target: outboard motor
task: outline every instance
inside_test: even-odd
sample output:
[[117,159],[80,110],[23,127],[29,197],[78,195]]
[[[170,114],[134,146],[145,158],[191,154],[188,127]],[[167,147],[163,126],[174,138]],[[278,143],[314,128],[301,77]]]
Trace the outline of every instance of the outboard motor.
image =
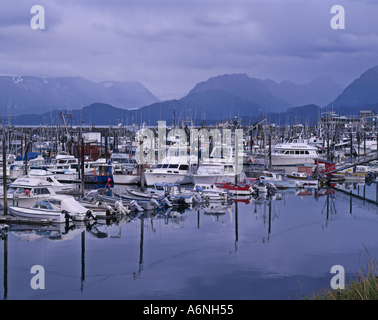
[[122,214],[126,214],[130,212],[129,208],[125,207],[122,202],[123,201],[116,201],[114,206],[118,213]]
[[201,203],[203,201],[201,195],[197,193],[196,193],[192,195],[193,202],[197,203]]
[[89,210],[86,212],[86,216],[88,220],[92,219],[97,220],[97,218],[93,215],[91,210]]
[[73,220],[72,216],[65,210],[62,210],[62,214],[66,215],[65,216],[66,222],[69,222],[69,220]]
[[186,202],[184,197],[179,197],[177,200],[178,206],[181,207],[188,207],[188,204]]
[[137,210],[138,211],[144,211],[144,209],[138,204],[136,200],[133,200],[132,202],[131,200],[130,207]]
[[167,197],[165,197],[160,201],[165,204],[169,207],[170,207],[174,206],[172,204]]
[[150,200],[150,204],[156,209],[161,207],[161,203],[160,205],[159,202],[155,199],[151,198]]

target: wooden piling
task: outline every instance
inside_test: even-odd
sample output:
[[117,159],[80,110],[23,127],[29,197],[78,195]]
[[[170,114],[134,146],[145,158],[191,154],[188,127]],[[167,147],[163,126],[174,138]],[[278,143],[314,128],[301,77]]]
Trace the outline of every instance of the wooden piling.
[[6,171],[7,165],[6,150],[6,146],[4,134],[4,130],[3,129],[2,136],[2,145],[3,151],[2,149],[3,165],[3,188],[4,206],[3,204],[4,211],[4,215],[6,215],[8,214],[7,199],[7,176]]

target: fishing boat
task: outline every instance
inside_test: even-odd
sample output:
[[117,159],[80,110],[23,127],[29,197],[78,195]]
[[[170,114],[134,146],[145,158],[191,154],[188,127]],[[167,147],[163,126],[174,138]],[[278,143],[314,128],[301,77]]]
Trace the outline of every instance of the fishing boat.
[[115,182],[113,180],[113,171],[111,162],[107,163],[103,161],[99,161],[100,159],[99,160],[93,163],[92,164],[93,170],[85,172],[84,177],[84,181],[87,183],[95,183],[102,184]]
[[128,165],[122,164],[114,164],[113,162],[113,180],[115,184],[139,184],[140,182],[140,174],[138,169],[136,166],[132,167]]
[[46,219],[56,223],[63,223],[70,220],[73,221],[83,221],[96,218],[92,215],[92,211],[87,209],[75,200],[74,197],[66,195],[54,195],[54,196],[38,201],[31,207],[25,207],[14,205],[9,205],[8,208],[10,214],[16,217],[39,219]]

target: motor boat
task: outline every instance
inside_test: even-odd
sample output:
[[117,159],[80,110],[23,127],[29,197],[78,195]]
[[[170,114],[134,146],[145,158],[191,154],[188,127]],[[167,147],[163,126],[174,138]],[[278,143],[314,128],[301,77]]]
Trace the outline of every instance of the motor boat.
[[[26,207],[30,207],[34,205],[36,201],[43,200],[52,196],[56,195],[51,183],[44,179],[25,177],[20,177],[10,184],[7,190],[7,205],[11,204]],[[0,194],[0,204],[4,207],[4,190],[2,190],[2,194]]]
[[181,163],[166,163],[162,164],[157,164],[155,168],[151,168],[144,171],[144,179],[147,186],[152,186],[156,183],[186,184],[190,184],[194,182],[193,181],[191,176],[191,172],[189,164]]
[[225,189],[229,191],[231,194],[236,195],[250,195],[252,194],[254,190],[253,189],[250,185],[246,184],[244,185],[228,183],[229,182],[225,183],[217,183],[213,184],[218,188],[221,189]]
[[[226,182],[233,183],[235,182],[235,165],[231,163],[220,163],[215,162],[211,163],[204,163],[200,164],[196,173],[197,174],[192,174],[193,182],[196,185],[208,184],[209,185],[216,183],[222,183]],[[237,180],[241,181],[245,176],[244,172],[237,176]]]
[[26,207],[14,205],[9,205],[8,208],[9,212],[12,216],[25,218],[40,219],[46,219],[56,223],[63,223],[70,220],[73,221],[84,221],[95,218],[92,213],[92,211],[87,209],[75,200],[73,196],[65,195],[56,195],[42,200],[36,201],[34,205],[30,207]]

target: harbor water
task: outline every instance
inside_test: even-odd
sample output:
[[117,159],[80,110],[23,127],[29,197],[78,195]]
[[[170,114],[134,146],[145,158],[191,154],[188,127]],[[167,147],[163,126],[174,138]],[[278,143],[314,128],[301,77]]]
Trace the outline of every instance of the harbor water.
[[[65,224],[48,226],[29,225],[9,225],[8,233],[0,240],[0,271],[3,276],[0,291],[2,299],[66,299],[191,300],[302,299],[301,295],[312,296],[313,290],[321,291],[323,287],[329,287],[332,277],[331,268],[336,265],[343,266],[347,281],[354,277],[360,267],[366,267],[370,254],[372,258],[378,257],[378,243],[377,184],[368,185],[346,185],[344,191],[329,189],[320,191],[307,189],[280,192],[272,197],[240,198],[228,205],[218,208],[197,208],[183,212],[171,211],[148,212],[130,215],[114,221],[99,221],[95,224],[82,223],[66,228]],[[36,265],[44,267],[44,289],[32,289],[31,282],[34,275],[30,269]]]

